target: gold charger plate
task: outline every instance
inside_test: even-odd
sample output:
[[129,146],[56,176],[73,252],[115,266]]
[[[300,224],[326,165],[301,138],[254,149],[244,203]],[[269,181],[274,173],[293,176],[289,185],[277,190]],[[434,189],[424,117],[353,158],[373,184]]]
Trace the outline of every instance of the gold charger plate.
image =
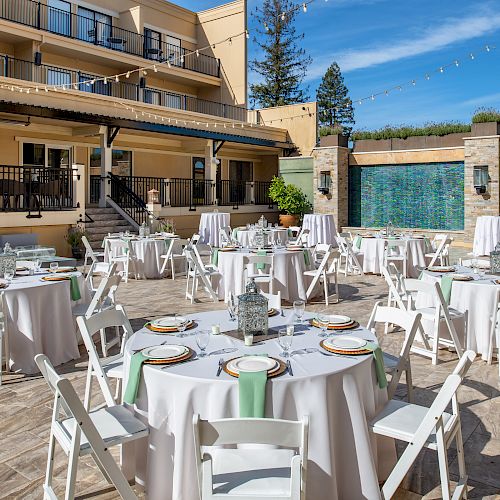
[[456,270],[453,266],[453,268],[441,268],[438,266],[434,266],[430,267],[426,267],[425,270],[432,272],[441,273],[445,273],[456,272]]
[[72,272],[76,272],[78,268],[74,267],[63,267],[55,270],[48,269],[46,270],[50,273],[61,273]]
[[192,349],[186,346],[188,350],[184,355],[173,358],[163,359],[149,359],[143,362],[145,363],[143,364],[156,365],[172,364],[179,363],[185,361],[193,356],[194,352]]
[[[156,327],[152,325],[148,322],[145,326],[151,331],[161,333],[178,333],[179,331],[177,327]],[[189,330],[195,327],[196,323],[192,320],[190,320],[186,326],[185,330]]]
[[[359,323],[357,321],[353,320],[351,321],[353,322],[345,325],[337,325],[329,324],[327,329],[330,330],[341,330],[354,329],[358,327],[359,327]],[[318,324],[318,323],[315,318],[314,318],[310,320],[310,324],[315,327],[320,328],[322,327]]]
[[[270,357],[268,358],[273,359],[278,362],[279,366],[279,368],[273,372],[269,373],[269,370],[268,373],[268,378],[273,378],[282,374],[287,370],[286,364],[280,359],[274,357]],[[236,373],[231,371],[227,368],[227,364],[235,359],[237,359],[242,356],[237,356],[239,357],[233,358],[228,360],[223,363],[222,367],[225,372],[233,377],[238,378],[239,376],[240,375]]]
[[268,316],[271,317],[276,315],[280,312],[278,310],[274,308],[270,308],[268,311]]
[[223,247],[225,248],[220,248],[219,251],[224,252],[230,252],[235,251],[238,249],[235,247]]
[[374,351],[367,349],[350,350],[342,349],[336,349],[325,345],[324,340],[322,340],[321,342],[320,340],[320,345],[323,349],[327,351],[335,354],[348,355],[356,356],[357,355],[363,355],[370,354]]
[[45,276],[41,278],[41,280],[51,282],[63,281],[72,279],[68,276]]

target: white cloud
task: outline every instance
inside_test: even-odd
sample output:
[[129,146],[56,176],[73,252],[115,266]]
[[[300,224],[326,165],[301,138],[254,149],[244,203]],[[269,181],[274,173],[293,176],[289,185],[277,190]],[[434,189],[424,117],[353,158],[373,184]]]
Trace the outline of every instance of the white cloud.
[[442,49],[455,43],[464,41],[486,35],[500,29],[500,13],[486,13],[467,17],[446,19],[441,25],[432,27],[425,30],[420,37],[417,36],[411,39],[395,40],[388,45],[380,45],[374,48],[365,48],[357,50],[351,50],[339,53],[332,53],[316,58],[307,75],[307,80],[312,80],[322,76],[332,61],[336,60],[344,73],[406,58],[423,54]]
[[489,94],[470,99],[467,100],[460,103],[460,106],[466,107],[475,106],[498,106],[500,99],[500,93],[495,93],[493,94]]

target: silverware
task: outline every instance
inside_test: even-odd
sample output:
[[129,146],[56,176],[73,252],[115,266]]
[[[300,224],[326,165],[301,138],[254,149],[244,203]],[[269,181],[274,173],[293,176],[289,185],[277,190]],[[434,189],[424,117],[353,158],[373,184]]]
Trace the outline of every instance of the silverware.
[[220,358],[218,363],[218,367],[217,371],[216,376],[219,377],[221,373],[224,361],[224,359],[222,358]]
[[291,376],[294,376],[293,370],[292,369],[290,360],[287,360],[286,364],[288,371]]
[[285,316],[283,308],[281,308],[280,311],[281,316],[284,317]]

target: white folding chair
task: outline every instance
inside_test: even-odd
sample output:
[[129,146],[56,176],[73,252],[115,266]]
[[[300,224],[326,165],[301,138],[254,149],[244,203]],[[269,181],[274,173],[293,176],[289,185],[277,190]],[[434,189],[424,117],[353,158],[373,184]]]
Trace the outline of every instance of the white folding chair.
[[111,245],[112,240],[106,239],[108,257],[109,263],[121,263],[123,266],[124,283],[128,283],[130,265],[132,267],[135,279],[139,279],[138,269],[138,265],[134,250],[130,240],[125,241],[119,240],[114,240],[113,248]]
[[484,270],[489,269],[490,269],[491,265],[490,260],[486,258],[477,258],[467,259],[459,258],[458,263],[461,266],[473,268],[479,268]]
[[[300,500],[305,498],[308,449],[308,417],[303,417],[302,421],[292,421],[267,418],[234,418],[206,421],[195,414],[193,418],[195,449],[201,500],[249,500],[255,498],[261,500]],[[253,445],[273,445],[273,448],[265,447],[261,448]],[[233,447],[240,444],[253,446],[243,447]],[[233,448],[222,448],[231,444]]]
[[404,333],[404,341],[400,352],[399,357],[385,352],[383,352],[385,371],[391,375],[391,380],[387,389],[389,400],[394,397],[400,379],[403,372],[405,373],[407,388],[407,398],[410,403],[413,399],[413,388],[410,355],[410,350],[418,330],[420,326],[421,314],[412,314],[399,308],[383,306],[381,301],[376,302],[367,325],[367,329],[371,330],[375,333],[376,324],[379,323],[397,325]]
[[200,235],[195,233],[190,239],[190,242],[192,246],[196,246],[199,254],[202,257],[211,256],[211,249],[210,245],[204,243],[200,243]]
[[[265,296],[268,300],[268,308],[270,309],[272,308],[276,310],[281,311],[282,310],[281,297],[281,291],[278,291],[277,294],[267,293],[260,291],[261,295]],[[228,299],[231,300],[231,298]]]
[[497,359],[499,366],[499,378],[500,376],[500,290],[497,290],[495,300],[495,305],[493,310],[493,314],[490,318],[490,325],[489,340],[487,356],[487,360],[488,364],[492,364],[493,355],[493,351],[496,346],[497,352]]
[[105,252],[95,252],[91,246],[86,236],[82,234],[82,241],[84,245],[85,249],[84,268],[84,273],[86,272],[87,264],[89,260],[93,264],[99,262],[99,258],[104,259]]
[[126,500],[132,500],[137,498],[120,468],[109,451],[110,448],[147,437],[149,433],[148,427],[137,418],[124,406],[112,404],[107,407],[88,412],[82,404],[69,380],[58,375],[47,357],[39,353],[34,359],[54,395],[54,404],[51,424],[46,475],[43,487],[44,491],[44,498],[57,499],[56,492],[52,489],[56,440],[69,458],[64,499],[70,500],[74,498],[79,457],[90,454],[107,481],[113,484],[122,498]]
[[397,268],[394,263],[390,263],[388,268],[381,266],[381,273],[385,280],[388,286],[388,293],[387,306],[390,307],[395,306],[407,311],[408,293],[405,287],[405,281],[402,274]]
[[390,262],[395,264],[400,263],[401,265],[401,271],[404,277],[408,276],[407,275],[407,269],[408,247],[408,241],[404,240],[384,240],[384,254],[383,259],[385,268],[388,268]]
[[168,244],[167,253],[159,257],[165,260],[164,261],[160,272],[161,276],[166,270],[168,265],[170,265],[171,275],[172,280],[175,280],[175,267],[176,261],[181,261],[186,263],[186,258],[184,254],[184,247],[188,245],[189,240],[185,239],[176,238],[170,240]]
[[297,238],[297,237],[301,230],[301,226],[290,226],[287,228],[290,233],[290,239]]
[[[411,351],[424,356],[431,358],[432,364],[436,365],[438,361],[438,351],[440,346],[450,347],[455,349],[460,357],[464,353],[463,348],[455,328],[454,322],[457,321],[463,322],[464,336],[464,342],[466,346],[468,322],[468,312],[462,313],[448,306],[445,302],[439,282],[429,283],[422,280],[406,278],[403,282],[408,293],[408,299],[407,310],[414,313],[422,313],[422,322],[427,321],[432,322],[432,333],[430,336],[421,329],[417,341],[424,342],[424,347],[413,345]],[[428,302],[436,305],[416,308],[413,293],[422,294]],[[450,339],[441,337],[440,328],[444,324],[450,335]],[[431,340],[432,346],[429,343]]]
[[[430,408],[397,400],[390,400],[384,408],[369,424],[373,433],[380,435],[407,442],[407,446],[381,489],[381,497],[386,500],[391,499],[416,459],[419,453],[424,447],[437,450],[441,482],[442,498],[445,500],[467,498],[467,480],[457,391],[475,357],[474,351],[466,351],[462,356],[455,370],[447,378],[433,402]],[[459,478],[452,497],[450,493],[447,452],[454,440],[456,444]],[[451,414],[445,411],[450,402],[452,406]]]
[[362,276],[364,275],[363,268],[360,263],[360,259],[363,259],[363,252],[355,252],[351,244],[348,239],[342,236],[338,235],[336,238],[340,254],[339,261],[339,269],[341,271],[342,261],[344,261],[344,267],[343,269],[345,277],[348,274],[358,274]]
[[102,262],[98,261],[92,263],[87,274],[85,278],[85,283],[87,287],[91,294],[93,294],[96,292],[97,288],[94,281],[97,276],[102,278],[115,273],[116,263],[108,262]]
[[188,271],[186,285],[186,299],[190,300],[191,304],[194,302],[200,279],[204,288],[214,302],[218,302],[218,297],[212,286],[211,278],[215,276],[219,277],[221,276],[219,272],[213,268],[204,265],[200,257],[196,252],[194,246],[190,247],[186,247],[184,251],[185,253],[188,265]]
[[329,289],[330,279],[333,275],[335,282],[335,294],[336,302],[339,302],[339,294],[337,276],[338,270],[336,265],[330,269],[328,267],[328,262],[332,253],[330,245],[322,244],[321,243],[323,256],[319,266],[313,270],[307,270],[303,272],[304,276],[308,276],[313,278],[306,292],[306,300],[310,299],[318,282],[322,282],[325,300],[325,304],[329,306]]
[[[120,397],[121,389],[121,385],[123,378],[123,352],[125,344],[128,339],[133,333],[133,331],[127,316],[122,306],[118,305],[113,308],[105,310],[87,318],[83,316],[77,317],[77,323],[84,342],[89,357],[85,393],[85,399],[84,403],[86,408],[90,408],[90,404],[92,393],[92,376],[96,377],[107,404],[111,406],[111,402]],[[104,358],[99,358],[93,339],[94,334],[108,328],[117,328],[122,330],[121,348],[120,353]],[[115,397],[112,396],[109,382],[109,378],[117,379],[117,384]]]
[[303,227],[301,227],[298,233],[296,238],[294,240],[290,241],[291,244],[302,245],[308,246],[308,241],[310,230]]
[[425,253],[425,259],[430,260],[428,266],[430,267],[435,265],[438,260],[440,265],[449,265],[449,248],[452,242],[453,242],[453,238],[449,238],[447,234],[437,234],[434,239],[432,243],[433,248],[435,252]]
[[219,238],[221,243],[221,247],[224,247],[230,245],[232,241],[231,234],[231,228],[228,226],[223,227],[219,228]]
[[252,255],[243,257],[243,271],[244,283],[247,283],[249,279],[253,279],[258,284],[267,283],[268,287],[269,293],[273,293],[274,269],[274,259],[272,255]]
[[2,368],[5,359],[5,371],[8,372],[10,371],[10,350],[9,346],[8,325],[8,314],[5,296],[4,292],[0,292],[0,387],[2,384]]

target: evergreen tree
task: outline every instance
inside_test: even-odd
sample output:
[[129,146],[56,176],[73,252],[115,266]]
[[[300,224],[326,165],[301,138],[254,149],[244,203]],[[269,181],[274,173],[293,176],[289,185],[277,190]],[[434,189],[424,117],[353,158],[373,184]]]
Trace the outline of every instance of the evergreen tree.
[[317,91],[317,97],[319,120],[320,124],[330,127],[341,127],[344,135],[348,136],[352,130],[354,123],[354,109],[346,86],[338,64],[334,61],[327,70]]
[[294,24],[295,19],[301,7],[290,0],[264,0],[263,5],[256,8],[254,15],[258,27],[256,31],[260,36],[253,39],[263,53],[263,60],[252,60],[249,67],[262,77],[262,82],[250,85],[250,98],[264,108],[299,103],[308,100],[307,90],[302,90],[301,85],[311,60],[297,42],[304,38],[304,34],[297,34]]

